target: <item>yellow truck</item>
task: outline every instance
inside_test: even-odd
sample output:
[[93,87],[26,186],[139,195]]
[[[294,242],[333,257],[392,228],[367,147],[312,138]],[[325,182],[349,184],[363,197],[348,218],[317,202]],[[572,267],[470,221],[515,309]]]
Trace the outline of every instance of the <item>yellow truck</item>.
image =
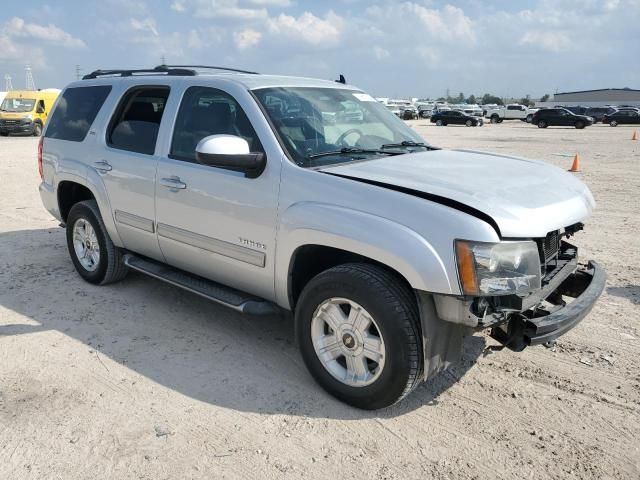
[[56,89],[48,89],[44,90],[13,90],[8,92],[0,105],[0,135],[7,136],[12,133],[19,133],[40,136],[49,114],[60,91]]

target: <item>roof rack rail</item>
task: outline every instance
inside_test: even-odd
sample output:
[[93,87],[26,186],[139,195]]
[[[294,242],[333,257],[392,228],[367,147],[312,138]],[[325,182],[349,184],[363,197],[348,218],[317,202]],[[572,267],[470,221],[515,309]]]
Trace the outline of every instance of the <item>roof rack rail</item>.
[[160,65],[155,68],[170,68],[168,69],[177,68],[193,68],[212,69],[239,73],[252,74],[259,75],[259,72],[245,70],[226,67],[215,66],[205,65]]
[[82,77],[83,80],[94,79],[103,76],[116,76],[125,77],[132,76],[135,74],[153,73],[158,74],[158,73],[175,76],[193,76],[197,74],[194,70],[181,68],[173,68],[162,65],[151,69],[122,69],[96,70]]

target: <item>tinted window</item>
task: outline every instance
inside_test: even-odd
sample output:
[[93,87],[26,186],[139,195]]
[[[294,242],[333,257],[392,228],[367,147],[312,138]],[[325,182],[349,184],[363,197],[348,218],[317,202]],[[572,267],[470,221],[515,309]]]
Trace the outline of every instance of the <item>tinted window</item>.
[[169,94],[169,87],[136,87],[130,90],[123,98],[111,121],[107,137],[107,142],[111,147],[149,155],[154,155],[156,142],[160,124],[167,98]]
[[59,100],[55,109],[48,121],[45,137],[78,142],[83,141],[104,102],[111,90],[111,86],[75,87],[66,89]]
[[200,140],[210,135],[225,134],[238,136],[244,138],[249,144],[250,152],[263,152],[262,146],[248,118],[240,106],[233,97],[220,90],[206,87],[191,87],[186,90],[178,113],[171,146],[170,157],[195,163],[195,148]]
[[518,106],[508,106],[507,109],[510,110],[520,110],[520,107]]

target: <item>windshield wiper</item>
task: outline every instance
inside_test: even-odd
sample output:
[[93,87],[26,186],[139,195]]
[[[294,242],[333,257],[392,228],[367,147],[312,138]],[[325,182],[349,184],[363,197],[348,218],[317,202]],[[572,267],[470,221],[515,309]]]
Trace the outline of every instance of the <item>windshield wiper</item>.
[[429,149],[431,149],[431,147],[422,142],[416,142],[408,140],[406,140],[399,143],[382,144],[381,149],[391,148],[410,147],[423,147]]
[[379,149],[366,149],[355,147],[345,147],[339,150],[323,152],[306,156],[309,159],[313,159],[322,157],[327,156],[337,155],[354,154],[376,154],[395,155],[399,155],[403,153],[399,152],[395,152]]

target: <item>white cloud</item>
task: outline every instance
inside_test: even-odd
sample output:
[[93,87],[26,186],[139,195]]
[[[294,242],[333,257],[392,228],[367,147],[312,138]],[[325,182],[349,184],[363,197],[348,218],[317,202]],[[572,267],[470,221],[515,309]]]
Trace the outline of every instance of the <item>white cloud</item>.
[[52,24],[46,25],[41,25],[33,23],[28,23],[23,19],[19,17],[13,17],[0,27],[0,33],[9,38],[14,37],[37,40],[47,43],[73,48],[82,48],[86,46],[84,42]]
[[292,5],[292,0],[250,0],[250,3],[261,6],[270,7],[287,7]]
[[543,49],[551,51],[558,52],[568,47],[571,43],[570,39],[567,34],[560,32],[546,31],[539,30],[535,31],[529,31],[525,33],[519,41],[519,45],[528,45],[537,46]]
[[237,48],[243,50],[254,46],[258,44],[262,38],[262,34],[259,32],[250,28],[248,28],[240,31],[234,32],[233,36],[234,42]]
[[342,29],[344,22],[342,18],[330,10],[326,15],[324,19],[317,17],[309,12],[305,12],[297,18],[289,15],[281,14],[277,17],[268,19],[267,23],[267,27],[270,33],[277,36],[281,36],[298,39],[313,45],[333,46],[339,43]]
[[155,37],[159,35],[157,28],[155,19],[150,17],[138,20],[139,19],[131,18],[129,22],[133,30],[143,32],[151,32]]
[[377,46],[373,49],[375,57],[379,60],[382,60],[386,58],[390,57],[390,53],[387,49]]
[[[178,12],[191,12],[194,17],[206,19],[223,18],[228,18],[240,20],[248,20],[263,19],[268,16],[266,8],[251,8],[241,7],[239,0],[175,0],[171,5],[171,9]],[[269,2],[264,2],[253,2],[254,4],[262,6]]]

